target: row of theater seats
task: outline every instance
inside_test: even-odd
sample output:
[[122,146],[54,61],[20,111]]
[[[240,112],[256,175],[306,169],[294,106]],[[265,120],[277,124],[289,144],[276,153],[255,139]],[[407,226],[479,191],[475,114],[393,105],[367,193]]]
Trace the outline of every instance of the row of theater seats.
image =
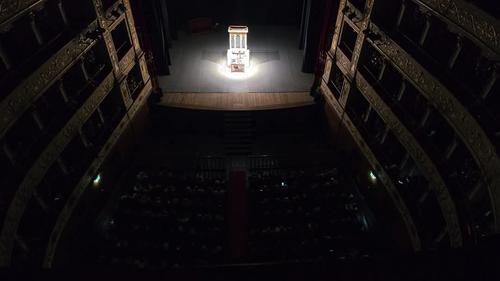
[[348,259],[367,256],[367,252],[360,251],[362,236],[368,230],[363,222],[363,215],[360,209],[358,199],[352,191],[347,190],[338,173],[337,168],[316,170],[297,170],[274,173],[256,171],[251,174],[249,183],[251,208],[250,229],[251,256],[257,260],[299,260],[323,258]]
[[[97,266],[116,267],[131,266],[137,268],[163,268],[223,264],[231,261],[228,240],[231,227],[226,219],[230,197],[226,196],[226,190],[232,187],[223,179],[206,179],[201,174],[173,173],[165,170],[145,169],[138,172],[118,192],[112,205],[98,223],[98,251],[94,255]],[[248,185],[249,214],[248,245],[248,254],[237,262],[265,262],[301,260],[313,260],[326,258],[343,259],[355,259],[369,256],[365,242],[369,230],[361,200],[334,167],[327,169],[250,171]]]
[[97,265],[104,266],[132,266],[138,268],[161,268],[220,262],[223,256],[225,218],[223,211],[226,184],[224,180],[206,179],[199,175],[189,176],[185,174],[181,175],[165,171],[139,171],[129,187],[121,192],[111,216],[103,233],[103,239]]

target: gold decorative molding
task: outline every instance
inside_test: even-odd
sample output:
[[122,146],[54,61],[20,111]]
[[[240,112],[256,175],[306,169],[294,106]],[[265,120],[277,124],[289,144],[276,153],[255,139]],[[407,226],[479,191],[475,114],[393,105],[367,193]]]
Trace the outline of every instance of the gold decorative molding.
[[393,131],[395,136],[399,139],[400,143],[404,146],[419,168],[424,177],[429,181],[430,185],[434,190],[444,218],[446,223],[446,229],[450,239],[450,245],[455,248],[462,246],[463,242],[459,220],[454,202],[449,192],[443,179],[434,163],[408,129],[402,124],[398,118],[359,72],[356,76],[356,85],[359,90],[391,130]]
[[330,78],[333,64],[334,63],[330,55],[327,55],[327,60],[326,58],[325,66],[322,78],[327,84]]
[[112,66],[114,72],[116,77],[119,81],[123,79],[124,77],[120,70],[120,66],[118,56],[117,57],[115,46],[110,32],[106,32],[103,36],[103,39],[105,43]]
[[341,70],[344,76],[348,77],[348,79],[353,80],[354,75],[351,71],[351,63],[345,54],[339,49],[336,53],[336,60],[338,68]]
[[132,47],[122,59],[119,63],[119,67],[121,72],[125,77],[129,71],[132,69],[135,64],[136,54],[133,48]]
[[135,24],[132,12],[132,9],[129,0],[122,0],[126,8],[126,18],[128,22],[129,30],[131,39],[135,50],[138,57],[141,52],[142,54],[142,52],[138,36],[135,28]]
[[103,26],[105,29],[110,31],[110,32],[115,29],[116,29],[117,26],[123,22],[127,22],[125,21],[126,17],[125,14],[123,14],[118,17],[112,20],[113,21],[108,21],[106,26]]
[[95,29],[96,23],[94,22],[78,36],[68,43],[45,63],[33,73],[18,86],[0,103],[0,139],[4,136],[7,131],[13,124],[31,105],[36,98],[45,91],[70,67],[87,51],[97,42],[95,40],[83,39],[87,32]]
[[332,44],[330,48],[329,53],[335,54],[335,52],[337,49],[339,39],[343,24],[343,15],[344,17],[343,11],[346,6],[346,4],[347,0],[340,0],[338,13],[336,22],[334,36],[333,34]]
[[329,106],[333,108],[335,113],[340,117],[344,114],[344,110],[342,106],[338,102],[335,98],[333,94],[329,88],[327,84],[328,83],[322,82],[321,86],[320,87],[321,90],[323,95],[325,96],[326,102],[327,100]]
[[[92,0],[99,23],[102,28],[109,29],[117,20],[116,18],[112,17],[107,17],[107,11],[104,11],[101,0]],[[119,3],[115,3],[113,6],[117,5]]]
[[120,91],[122,96],[122,100],[124,101],[125,108],[128,110],[132,104],[133,102],[129,92],[127,83],[126,79],[123,79],[120,83]]
[[[359,22],[355,23],[347,16],[345,14],[343,15],[344,25],[346,24],[350,27],[352,28],[355,33],[359,33],[360,32],[361,24],[360,26]],[[347,1],[346,7],[349,9],[351,9],[351,7],[354,7],[348,2]]]
[[459,101],[455,98],[451,92],[414,59],[394,42],[389,38],[384,35],[384,40],[372,44],[378,51],[391,61],[392,64],[416,87],[450,124],[471,152],[481,170],[488,187],[494,215],[495,226],[496,232],[500,231],[499,217],[500,207],[500,160],[496,153],[496,149],[489,139],[484,131],[475,119]]
[[338,102],[333,96],[328,87],[325,83],[322,83],[321,88],[327,102],[341,118],[343,123],[372,167],[376,172],[378,177],[381,181],[399,213],[400,214],[411,241],[412,246],[415,251],[419,251],[421,248],[421,243],[415,224],[407,207],[391,179],[385,171],[359,132],[348,116],[344,112],[344,110]]
[[30,169],[19,187],[8,209],[3,228],[0,235],[0,267],[9,265],[17,231],[19,224],[26,207],[36,188],[43,179],[47,171],[63,151],[67,145],[78,132],[81,127],[96,109],[105,97],[113,88],[115,81],[113,74],[109,74],[93,93],[72,117],[61,131],[57,135],[45,149]]
[[144,55],[144,53],[142,53],[142,55],[139,59],[139,63],[143,80],[144,82],[149,80],[150,78],[150,73],[149,75],[146,59]]
[[428,7],[433,11],[441,15],[466,31],[479,40],[496,53],[500,55],[500,22],[496,19],[481,10],[472,4],[467,3],[463,0],[413,0]]
[[138,96],[133,105],[132,105],[127,113],[128,114],[130,119],[133,120],[133,118],[139,109],[145,101],[150,94],[152,90],[152,85],[151,80],[150,80],[145,83],[144,89],[140,92],[142,93]]
[[[353,22],[349,17],[344,17],[344,19],[357,33],[357,37],[355,45],[352,56],[350,60],[351,64],[350,73],[352,78],[356,72],[358,63],[364,42],[366,37],[364,32],[369,26],[370,22],[370,18],[373,7],[374,0],[367,0],[367,7],[363,13],[363,18],[356,22]],[[349,8],[358,11],[355,7],[348,2]]]
[[151,81],[149,81],[134,104],[129,111],[123,118],[103,147],[98,155],[87,170],[85,174],[76,186],[63,209],[59,215],[56,223],[51,233],[47,247],[45,257],[43,263],[43,268],[51,268],[52,266],[58,243],[67,223],[71,218],[72,214],[85,190],[90,184],[93,178],[96,174],[116,143],[138,111],[145,103],[152,89]]
[[[347,57],[339,48],[336,53],[336,59],[334,63],[332,59],[332,64],[335,63],[338,68],[342,73],[344,77],[344,81],[342,89],[342,93],[340,93],[340,100],[338,100],[338,101],[343,108],[346,105],[348,97],[350,93],[351,85],[353,79],[350,72],[350,66],[351,64]],[[329,73],[331,74],[332,69],[330,69]],[[327,79],[326,83],[328,84],[329,82]]]
[[126,18],[124,14],[116,18],[107,18],[103,9],[102,4],[100,0],[92,0],[94,4],[94,8],[97,15],[97,19],[101,28],[105,30],[103,37],[111,62],[114,72],[116,77],[119,81],[124,78],[123,74],[121,72],[119,59],[116,53],[116,49],[114,43],[111,32],[118,25]]
[[47,1],[48,0],[4,0],[0,2],[0,26],[8,23],[14,18],[20,14],[23,14],[30,10]]
[[348,98],[351,91],[351,87],[353,87],[352,83],[349,80],[345,79],[344,78],[342,90],[340,97],[340,99],[338,99],[339,104],[343,107],[341,108],[345,108],[347,103]]

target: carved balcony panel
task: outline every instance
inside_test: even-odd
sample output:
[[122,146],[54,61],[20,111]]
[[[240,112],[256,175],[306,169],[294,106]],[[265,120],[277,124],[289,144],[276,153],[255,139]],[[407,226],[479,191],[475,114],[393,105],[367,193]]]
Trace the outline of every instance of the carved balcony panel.
[[32,196],[35,189],[40,183],[48,170],[62,153],[68,144],[77,133],[84,122],[89,118],[112,88],[115,82],[113,75],[111,73],[87,100],[83,106],[79,109],[47,147],[30,169],[18,189],[14,198],[9,207],[0,238],[0,248],[2,249],[0,257],[0,265],[4,266],[10,264],[11,256],[16,235],[20,220],[28,203]]
[[331,71],[329,79],[328,84],[331,90],[331,91],[336,99],[339,100],[342,92],[343,91],[344,81],[345,80],[344,75],[337,65],[333,65],[331,69]]
[[71,39],[73,33],[68,26],[64,24],[63,20],[60,15],[58,7],[55,2],[50,1],[40,10],[19,18],[7,29],[0,32],[0,52],[1,60],[6,68],[0,75],[0,85],[4,93],[0,98],[1,99],[10,93],[23,79],[31,74],[53,55],[54,52],[64,47]]
[[388,194],[394,203],[405,225],[414,250],[417,251],[421,249],[421,242],[412,217],[408,209],[392,181],[369,147],[348,115],[344,114],[342,108],[329,92],[328,86],[324,83],[322,83],[321,89],[325,96],[325,98],[331,107],[336,111],[339,116],[344,116],[343,120],[344,124],[349,131],[355,141],[362,152],[374,169],[377,174],[377,176],[382,182],[387,191]]
[[[95,44],[96,40],[83,40],[79,38],[75,38],[41,67],[31,75],[8,96],[0,104],[0,111],[2,115],[0,119],[0,137],[3,137],[10,126],[12,126],[19,116],[27,110],[34,99],[42,93],[72,65],[80,57]],[[93,31],[93,28],[88,29]],[[87,33],[86,30],[83,34]]]
[[353,74],[351,71],[352,67],[351,68],[351,63],[345,54],[339,49],[336,53],[336,65],[338,68],[343,74],[347,79],[352,80]]
[[113,66],[113,70],[118,80],[121,81],[123,78],[123,73],[121,73],[118,56],[117,55],[111,34],[112,33],[106,32],[103,37],[105,42],[106,42],[106,47]]
[[152,91],[152,82],[150,78],[149,80],[145,82],[145,85],[142,91],[138,96],[131,107],[127,113],[130,116],[134,116],[138,112],[142,105],[146,102]]
[[[442,245],[441,239],[436,240],[446,228],[445,214],[440,209],[422,210],[422,204],[430,204],[431,207],[435,206],[439,206],[436,189],[429,189],[429,181],[424,179],[422,174],[426,172],[416,168],[412,161],[410,161],[407,149],[401,141],[401,136],[395,137],[400,131],[395,131],[390,127],[385,126],[386,121],[382,119],[376,107],[380,108],[380,104],[376,105],[372,104],[373,100],[370,100],[369,110],[360,116],[349,114],[350,118],[369,147],[401,195],[417,227],[422,244],[426,248],[436,248],[438,243]],[[424,192],[417,196],[411,194],[410,189],[416,191],[419,186]],[[350,98],[354,99],[357,96],[364,97],[360,91],[354,90],[355,94],[351,93]],[[459,242],[453,244],[455,247],[461,244],[460,231],[458,227]],[[352,107],[353,101],[348,101],[347,110]],[[420,199],[425,195],[424,201]],[[433,219],[428,218],[431,214]]]
[[48,0],[6,0],[1,3],[0,16],[0,26],[7,24],[12,21],[16,19],[16,17],[21,16],[40,6],[44,4]]
[[102,46],[102,42],[98,42],[87,52],[55,83],[46,91],[42,93],[35,99],[24,113],[4,135],[4,141],[12,162],[16,167],[18,172],[23,174],[29,169],[29,165],[36,159],[46,146],[59,131],[103,79],[106,73],[109,73],[110,67],[109,61],[106,56],[102,56],[102,52],[106,49]]
[[447,189],[444,181],[441,177],[439,171],[429,156],[412,134],[400,121],[398,117],[394,114],[390,108],[364,78],[359,72],[356,78],[356,84],[360,91],[366,98],[394,133],[416,163],[422,173],[433,188],[438,200],[440,208],[444,218],[452,247],[458,247],[462,245],[462,237],[458,218],[454,202]]
[[334,64],[333,58],[331,57],[331,53],[328,52],[327,55],[325,66],[322,78],[322,80],[326,82],[327,84],[330,79],[332,68]]
[[[358,63],[364,43],[365,38],[368,33],[366,32],[370,22],[370,15],[372,11],[374,0],[368,0],[365,7],[364,12],[360,12],[356,7],[353,7],[351,3],[347,3],[349,8],[356,11],[356,14],[362,15],[356,18],[344,17],[345,22],[352,28],[357,32],[357,36],[355,40],[355,45],[351,55],[345,52],[351,48],[345,47],[344,54],[348,55],[349,59],[351,62],[351,69],[350,67],[351,76],[354,76],[355,71],[356,73]],[[347,45],[350,45],[349,41],[351,36],[347,33],[346,41]],[[342,44],[343,40],[339,43]]]
[[454,24],[465,30],[472,36],[478,39],[492,50],[498,54],[500,54],[500,22],[479,9],[473,5],[462,0],[412,0],[428,7],[433,11]]
[[346,7],[347,0],[340,0],[338,13],[335,27],[335,31],[332,40],[332,44],[330,48],[329,53],[333,54],[334,55],[337,49],[340,36],[342,28],[342,25],[344,21],[344,11]]
[[135,50],[138,57],[142,56],[143,51],[142,50],[140,45],[139,38],[137,32],[135,28],[135,23],[130,2],[129,0],[122,0],[123,2],[124,7],[126,11],[126,16],[128,24],[128,26],[133,28],[129,28],[130,34],[131,39]]
[[143,51],[138,57],[138,62],[140,66],[142,76],[142,80],[145,82],[151,79],[151,77],[148,70],[148,66],[146,60],[146,56]]
[[106,0],[102,1],[103,0],[92,0],[94,7],[96,13],[100,24],[102,28],[108,29],[118,20],[124,17],[124,9],[118,7],[119,5],[123,6],[123,4],[118,0],[115,1],[111,0],[110,1]]
[[120,83],[120,88],[123,100],[127,109],[128,110],[132,104],[133,102],[133,101],[128,90],[128,87],[126,79],[123,79]]
[[[497,134],[500,130],[500,124],[493,111],[488,110],[484,102],[484,93],[489,92],[497,76],[498,56],[492,57],[476,43],[458,33],[444,22],[437,18],[427,16],[422,8],[414,4],[408,3],[403,6],[402,19],[405,19],[414,12],[425,18],[419,27],[416,21],[402,21],[400,28],[391,32],[395,41],[399,44],[403,45],[410,54],[426,69],[433,75],[462,103],[478,122],[490,139],[495,139]],[[373,24],[371,29],[377,29]],[[419,30],[412,33],[415,28]]]
[[[450,92],[434,77],[423,67],[418,63],[391,39],[386,38],[384,41],[377,42],[373,45],[392,62],[409,81],[411,81],[453,128],[472,153],[485,178],[490,190],[495,217],[500,209],[500,175],[497,170],[500,170],[500,161],[496,153],[495,148],[487,135],[476,120]],[[497,220],[495,226],[499,228]]]
[[125,74],[129,72],[135,64],[136,60],[136,56],[135,52],[132,48],[130,49],[129,49],[127,53],[122,59],[119,64],[121,73]]
[[[129,2],[125,1],[74,1],[70,0],[50,1],[6,1],[0,4],[0,84],[4,90],[0,99],[0,168],[9,175],[0,178],[0,216],[2,231],[0,235],[0,267],[13,263],[20,265],[39,265],[43,260],[53,228],[57,227],[58,215],[68,205],[73,209],[81,196],[71,197],[74,187],[78,185],[78,180],[87,177],[87,184],[94,175],[109,151],[135,114],[145,103],[152,89],[152,85],[143,53],[140,49]],[[23,82],[8,77],[27,77]]]
[[[495,70],[499,56],[480,43],[476,37],[468,33],[428,7],[419,1],[408,1],[401,4],[397,25],[386,26],[379,25],[390,34],[395,42],[403,46],[422,66],[443,83],[450,91],[467,109],[474,116],[490,139],[495,139],[497,133],[500,129],[500,123],[493,112],[489,110],[483,102],[482,95],[489,90],[496,75]],[[375,13],[373,20],[377,24]],[[414,20],[415,16],[422,20]],[[385,5],[379,5],[385,9]]]
[[[470,153],[461,153],[460,160],[450,160],[445,155],[449,153],[449,149],[455,137],[454,130],[428,103],[427,99],[411,84],[407,82],[391,64],[385,64],[383,69],[376,79],[369,70],[369,59],[363,59],[360,63],[360,71],[367,74],[372,85],[382,100],[389,106],[401,123],[405,125],[419,142],[425,152],[430,156],[432,161],[437,164],[438,173],[442,173],[444,182],[450,189],[453,199],[461,203],[464,199],[464,192],[454,192],[454,189],[463,189],[467,190],[476,186],[478,178],[474,180],[467,180],[461,177],[460,184],[460,188],[457,187],[457,176],[450,177],[447,175],[464,175],[464,168],[456,167],[458,163],[464,163],[464,159],[468,159],[472,158]],[[479,169],[469,165],[467,169],[467,177],[478,173]],[[363,52],[376,53],[371,47],[366,47]],[[370,57],[369,55],[364,55],[365,58]]]
[[142,91],[143,88],[145,84],[145,82],[142,77],[141,69],[139,64],[135,64],[133,68],[131,70],[126,77],[128,91],[132,100],[136,100],[139,95]]

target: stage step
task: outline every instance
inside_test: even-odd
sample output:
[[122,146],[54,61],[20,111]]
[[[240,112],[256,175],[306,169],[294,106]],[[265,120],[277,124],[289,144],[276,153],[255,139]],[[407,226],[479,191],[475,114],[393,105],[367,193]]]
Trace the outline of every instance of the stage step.
[[226,153],[228,155],[234,156],[235,155],[248,155],[252,153],[254,140],[255,123],[253,117],[252,113],[248,112],[228,112],[224,114],[224,141]]

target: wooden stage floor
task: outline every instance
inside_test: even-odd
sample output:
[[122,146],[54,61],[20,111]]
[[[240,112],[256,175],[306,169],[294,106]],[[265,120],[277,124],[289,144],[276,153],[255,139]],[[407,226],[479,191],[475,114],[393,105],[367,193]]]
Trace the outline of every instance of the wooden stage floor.
[[306,106],[314,104],[314,101],[309,92],[273,92],[271,93],[167,93],[163,94],[160,105],[170,107],[203,110],[238,111],[247,111],[262,110],[290,108]]

